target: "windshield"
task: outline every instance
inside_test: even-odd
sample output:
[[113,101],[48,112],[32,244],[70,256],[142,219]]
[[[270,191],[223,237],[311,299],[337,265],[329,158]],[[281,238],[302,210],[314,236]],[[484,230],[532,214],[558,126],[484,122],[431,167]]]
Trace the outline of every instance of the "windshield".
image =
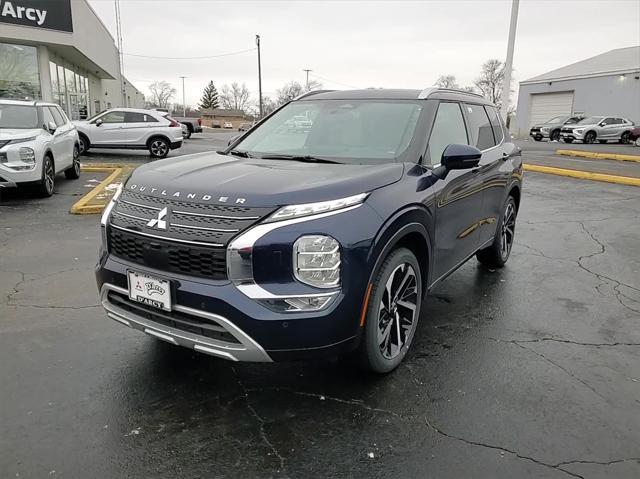
[[29,129],[38,128],[38,119],[37,110],[35,106],[20,105],[0,104],[0,128],[25,129]]
[[324,100],[322,101],[301,101],[290,103],[259,126],[235,147],[236,150],[248,152],[252,157],[271,156],[275,155],[326,158],[341,162],[365,163],[395,161],[409,148],[423,105],[417,101],[387,100]]
[[580,122],[582,120],[578,117],[572,117],[567,120],[565,124],[569,125],[574,124],[576,124]]
[[567,117],[565,116],[557,116],[546,122],[547,124],[558,123],[564,122]]
[[588,125],[589,124],[596,124],[600,122],[605,117],[588,117],[578,122],[578,124]]

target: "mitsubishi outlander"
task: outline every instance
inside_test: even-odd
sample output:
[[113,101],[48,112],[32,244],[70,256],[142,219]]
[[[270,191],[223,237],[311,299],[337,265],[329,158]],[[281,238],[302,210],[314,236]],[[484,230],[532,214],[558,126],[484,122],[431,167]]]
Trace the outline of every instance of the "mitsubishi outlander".
[[[513,144],[494,105],[476,94],[430,87],[424,90],[381,89],[309,92],[284,105],[234,141],[225,151],[194,154],[176,160],[161,160],[137,168],[105,210],[101,221],[102,243],[96,275],[102,303],[109,318],[161,340],[228,360],[265,362],[353,354],[366,369],[381,373],[392,371],[404,358],[415,334],[425,295],[472,256],[492,268],[502,267],[510,256],[522,191],[523,169],[519,150]],[[289,127],[302,116],[308,122],[303,129]]]

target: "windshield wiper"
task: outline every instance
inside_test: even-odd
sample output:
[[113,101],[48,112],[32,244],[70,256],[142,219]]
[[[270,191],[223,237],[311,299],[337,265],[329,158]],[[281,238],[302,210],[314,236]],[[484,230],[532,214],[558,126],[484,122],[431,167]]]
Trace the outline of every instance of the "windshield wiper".
[[228,153],[235,156],[246,158],[255,158],[247,152],[248,151],[240,150],[232,150],[228,152]]
[[341,162],[325,158],[318,157],[307,155],[302,156],[278,154],[274,154],[270,155],[264,155],[260,157],[261,159],[284,160],[298,161],[303,162],[316,163],[341,164]]

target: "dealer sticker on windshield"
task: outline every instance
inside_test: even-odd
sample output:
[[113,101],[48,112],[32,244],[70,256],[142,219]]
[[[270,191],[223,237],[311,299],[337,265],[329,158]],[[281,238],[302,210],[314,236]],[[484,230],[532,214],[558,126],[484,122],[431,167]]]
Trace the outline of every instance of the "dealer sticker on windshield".
[[171,311],[171,294],[169,281],[154,277],[143,273],[139,273],[132,271],[128,271],[129,294],[130,299],[160,309]]

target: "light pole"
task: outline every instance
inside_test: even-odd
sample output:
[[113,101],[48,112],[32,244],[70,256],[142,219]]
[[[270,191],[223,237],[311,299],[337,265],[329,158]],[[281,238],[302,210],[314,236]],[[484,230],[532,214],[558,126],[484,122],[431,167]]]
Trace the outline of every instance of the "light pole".
[[306,89],[309,90],[309,72],[313,71],[310,69],[303,69],[304,72],[306,72]]
[[182,81],[183,99],[183,117],[186,117],[186,111],[185,92],[185,76],[181,76]]
[[505,71],[502,95],[502,104],[501,113],[506,124],[508,114],[510,95],[510,89],[515,38],[519,4],[519,0],[512,0],[511,15],[508,42],[507,55],[505,65]]
[[263,115],[263,105],[262,90],[261,71],[260,40],[260,36],[256,35],[257,56],[258,62],[258,71],[259,93],[259,115],[261,119]]

